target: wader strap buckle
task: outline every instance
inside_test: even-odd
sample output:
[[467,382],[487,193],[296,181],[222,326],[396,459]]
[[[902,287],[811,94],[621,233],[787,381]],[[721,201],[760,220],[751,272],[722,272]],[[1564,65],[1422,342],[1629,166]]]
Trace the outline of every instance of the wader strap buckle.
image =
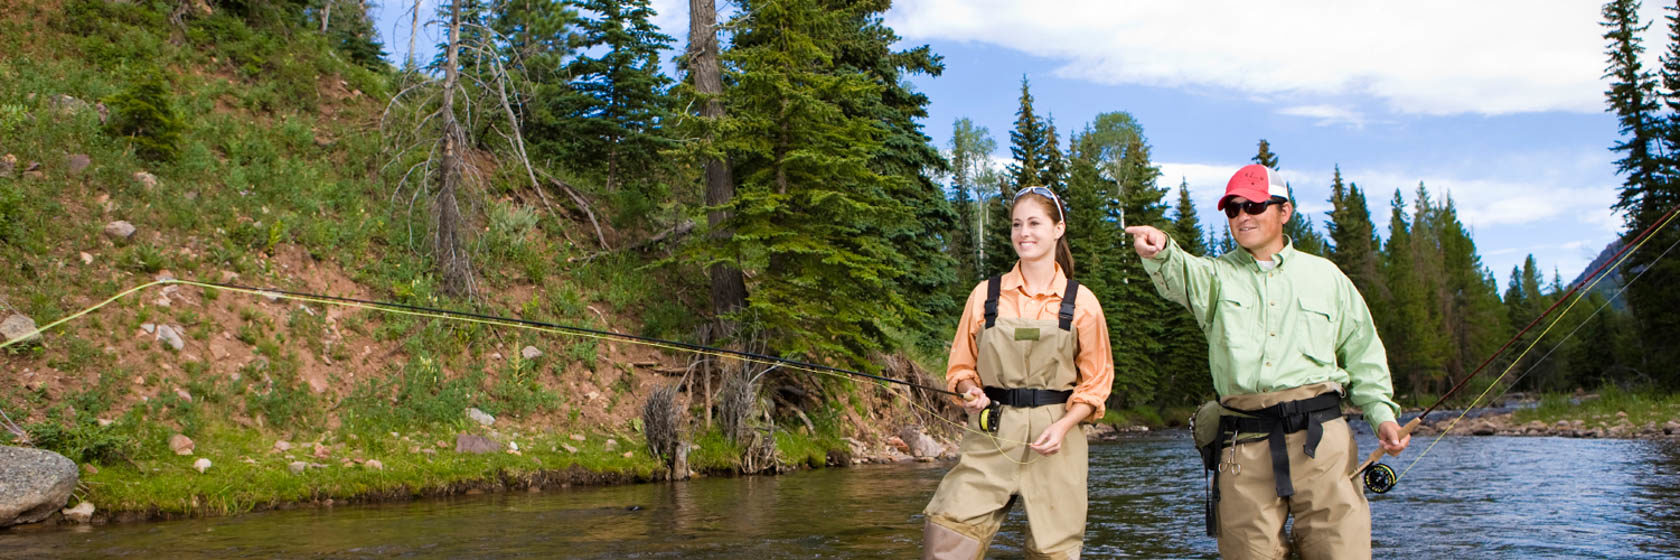
[[1067,283],[1058,314],[1058,324],[1060,329],[1064,331],[1070,331],[1074,315],[1079,284],[1071,278],[1068,278]]
[[[1058,312],[1058,327],[1064,331],[1070,331],[1074,317],[1079,283],[1069,277]],[[984,327],[989,328],[994,327],[998,314],[998,303],[1001,293],[1001,276],[995,276],[988,279],[987,284],[987,294],[984,306]]]
[[988,279],[987,288],[987,295],[984,306],[984,317],[985,321],[984,326],[991,329],[995,324],[998,314],[998,301],[1000,297],[1001,287],[1001,276],[994,276]]

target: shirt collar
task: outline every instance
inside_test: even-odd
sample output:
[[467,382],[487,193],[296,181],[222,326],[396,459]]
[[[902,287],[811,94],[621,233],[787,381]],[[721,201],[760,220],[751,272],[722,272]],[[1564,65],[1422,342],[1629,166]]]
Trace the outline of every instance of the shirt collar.
[[1029,293],[1025,284],[1019,262],[1001,278],[1000,288],[1005,291],[1018,289],[1030,296],[1053,295],[1060,295],[1068,279],[1058,262],[1054,264],[1054,274],[1050,283],[1046,286],[1046,290],[1038,293]]
[[[1292,241],[1288,236],[1284,236],[1285,245],[1278,252],[1274,254],[1272,259],[1276,264],[1274,270],[1284,267],[1286,263],[1294,259],[1300,253],[1293,246]],[[1257,270],[1259,266],[1257,261],[1248,250],[1238,247],[1233,251],[1238,254],[1238,258],[1240,262]]]

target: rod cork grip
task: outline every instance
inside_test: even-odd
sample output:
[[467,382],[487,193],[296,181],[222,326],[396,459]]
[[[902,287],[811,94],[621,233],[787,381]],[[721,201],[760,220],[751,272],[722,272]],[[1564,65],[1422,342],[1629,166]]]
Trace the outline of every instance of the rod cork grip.
[[[1380,460],[1385,451],[1380,442],[1378,445],[1364,462],[1359,465],[1353,472],[1353,476],[1358,476],[1366,470],[1366,469]],[[1399,435],[1403,438],[1411,434],[1416,427],[1420,424],[1421,416],[1411,420],[1401,427]]]

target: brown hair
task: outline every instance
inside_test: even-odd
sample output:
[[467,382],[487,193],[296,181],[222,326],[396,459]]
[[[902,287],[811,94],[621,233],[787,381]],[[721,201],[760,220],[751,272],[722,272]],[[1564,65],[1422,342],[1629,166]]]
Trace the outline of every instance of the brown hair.
[[[1018,206],[1023,200],[1032,200],[1037,202],[1054,223],[1064,223],[1065,210],[1059,207],[1059,202],[1035,192],[1020,195],[1015,198],[1011,208],[1011,215],[1015,206]],[[1055,262],[1061,267],[1068,278],[1074,278],[1074,261],[1068,245],[1066,230],[1064,234],[1057,239],[1054,251]]]

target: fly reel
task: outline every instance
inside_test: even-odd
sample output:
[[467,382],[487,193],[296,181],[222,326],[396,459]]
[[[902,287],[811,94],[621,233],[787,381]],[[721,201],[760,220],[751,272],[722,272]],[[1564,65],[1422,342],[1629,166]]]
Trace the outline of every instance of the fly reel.
[[1398,477],[1394,469],[1385,464],[1379,463],[1373,463],[1362,472],[1366,488],[1377,494],[1383,494],[1393,489],[1397,483]]
[[993,402],[983,409],[979,415],[978,422],[981,429],[984,433],[994,434],[998,433],[1002,407],[1001,403]]

